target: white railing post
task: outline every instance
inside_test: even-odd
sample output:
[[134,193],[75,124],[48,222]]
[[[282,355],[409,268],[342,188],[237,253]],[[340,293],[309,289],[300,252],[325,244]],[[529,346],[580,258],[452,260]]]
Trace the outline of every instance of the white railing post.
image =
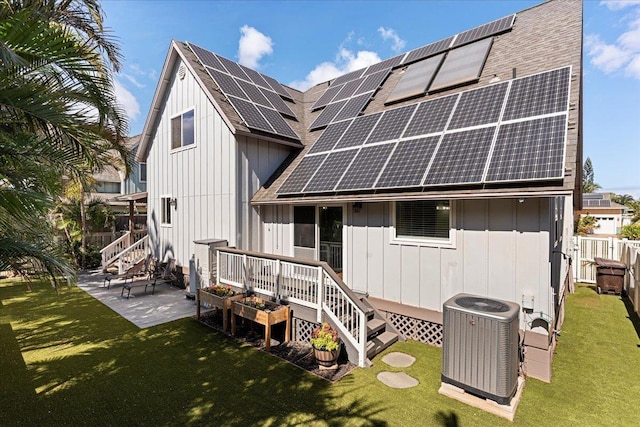
[[281,297],[280,290],[280,278],[281,266],[281,262],[278,258],[278,260],[276,260],[275,279],[275,287],[276,301],[279,305]]
[[242,280],[243,286],[245,290],[248,290],[247,283],[248,274],[247,269],[247,255],[243,253],[242,258],[242,276],[243,274]]
[[359,343],[359,366],[364,368],[367,355],[366,349],[367,337],[367,325],[366,314],[362,311],[359,316],[360,317],[359,334],[358,345]]
[[318,306],[317,313],[317,321],[318,323],[322,322],[323,298],[324,286],[323,269],[320,265],[317,268],[317,298],[318,296],[317,302]]
[[216,253],[216,275],[215,280],[216,278],[214,285],[218,284],[219,283],[221,267],[220,260],[220,250],[217,250]]

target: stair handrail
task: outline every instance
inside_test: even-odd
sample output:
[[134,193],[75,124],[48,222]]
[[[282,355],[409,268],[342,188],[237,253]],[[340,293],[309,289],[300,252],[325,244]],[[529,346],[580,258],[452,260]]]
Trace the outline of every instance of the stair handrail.
[[[330,319],[332,324],[340,331],[342,337],[358,351],[358,366],[365,366],[366,362],[367,327],[366,314],[368,308],[360,299],[342,280],[326,262],[301,259],[287,256],[270,254],[225,247],[226,248],[217,248],[217,263],[220,283],[253,290],[260,292],[260,288],[256,289],[248,283],[247,264],[247,258],[259,258],[277,261],[277,267],[273,273],[279,276],[282,262],[304,266],[318,268],[317,280],[314,280],[316,300],[311,306],[317,311],[317,322],[323,321],[323,313]],[[348,310],[352,311],[355,318],[356,327],[350,329],[340,318],[339,313],[335,313],[329,304],[327,287],[332,290],[333,294],[339,293],[349,305]],[[278,292],[267,291],[266,293],[279,298]],[[308,305],[309,301],[299,300],[303,305]],[[225,258],[226,254],[231,254],[233,258]],[[294,298],[288,298],[293,302],[299,302]],[[279,277],[275,277],[275,281],[279,284]],[[224,262],[220,259],[224,257]]]
[[[132,265],[144,258],[147,254],[149,250],[148,242],[149,236],[147,235],[142,238],[133,244],[129,246],[123,250],[114,257],[116,259],[120,259],[121,261],[119,264],[119,274],[123,274],[127,268],[126,269],[122,261],[123,259],[129,264]],[[129,254],[141,249],[143,249],[142,255],[132,260],[126,260],[125,257]]]
[[130,241],[131,233],[128,231],[123,235],[106,246],[100,250],[102,265],[103,270],[107,268],[110,263],[117,259],[117,254],[121,252],[126,247],[130,246]]

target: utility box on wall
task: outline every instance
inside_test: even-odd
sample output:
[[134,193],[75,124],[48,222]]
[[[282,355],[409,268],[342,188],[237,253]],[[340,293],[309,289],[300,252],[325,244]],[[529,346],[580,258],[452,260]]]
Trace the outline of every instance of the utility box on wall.
[[518,383],[519,357],[518,353],[519,337],[519,318],[520,306],[516,303],[466,294],[459,294],[446,301],[443,305],[443,347],[442,382],[451,384],[475,395],[490,399],[500,404],[509,404],[517,389]]

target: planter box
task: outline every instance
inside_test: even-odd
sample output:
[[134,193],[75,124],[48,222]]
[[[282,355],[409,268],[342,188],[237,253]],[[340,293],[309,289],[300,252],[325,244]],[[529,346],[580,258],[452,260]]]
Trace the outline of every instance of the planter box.
[[[270,350],[271,332],[271,326],[278,323],[286,322],[285,342],[289,342],[290,328],[290,307],[275,304],[257,297],[251,297],[233,301],[232,306],[231,331],[235,336],[236,324],[236,315],[265,326],[265,346],[268,352]],[[263,309],[250,306],[245,303],[263,304],[266,306]]]
[[204,303],[216,308],[222,310],[223,322],[223,330],[227,332],[229,323],[229,313],[232,308],[233,301],[238,301],[244,298],[244,294],[238,294],[230,296],[221,297],[198,288],[196,302],[198,320],[200,317],[200,304]]

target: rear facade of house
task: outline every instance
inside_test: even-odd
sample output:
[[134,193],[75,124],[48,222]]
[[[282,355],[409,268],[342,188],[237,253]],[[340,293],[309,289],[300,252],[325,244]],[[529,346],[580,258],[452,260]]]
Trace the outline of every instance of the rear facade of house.
[[[172,42],[136,158],[147,162],[148,222],[152,249],[157,256],[175,258],[178,264],[187,266],[199,239],[224,239],[228,245],[245,251],[327,262],[350,289],[365,295],[403,337],[440,345],[442,340],[442,304],[455,294],[465,293],[521,303],[520,328],[526,330],[541,324],[547,332],[559,327],[563,316],[563,299],[571,276],[567,255],[572,235],[572,210],[580,208],[582,89],[582,2],[553,0],[495,21],[433,43],[300,92],[188,42]],[[543,352],[541,365],[549,365],[553,346],[553,333],[538,346]]]

